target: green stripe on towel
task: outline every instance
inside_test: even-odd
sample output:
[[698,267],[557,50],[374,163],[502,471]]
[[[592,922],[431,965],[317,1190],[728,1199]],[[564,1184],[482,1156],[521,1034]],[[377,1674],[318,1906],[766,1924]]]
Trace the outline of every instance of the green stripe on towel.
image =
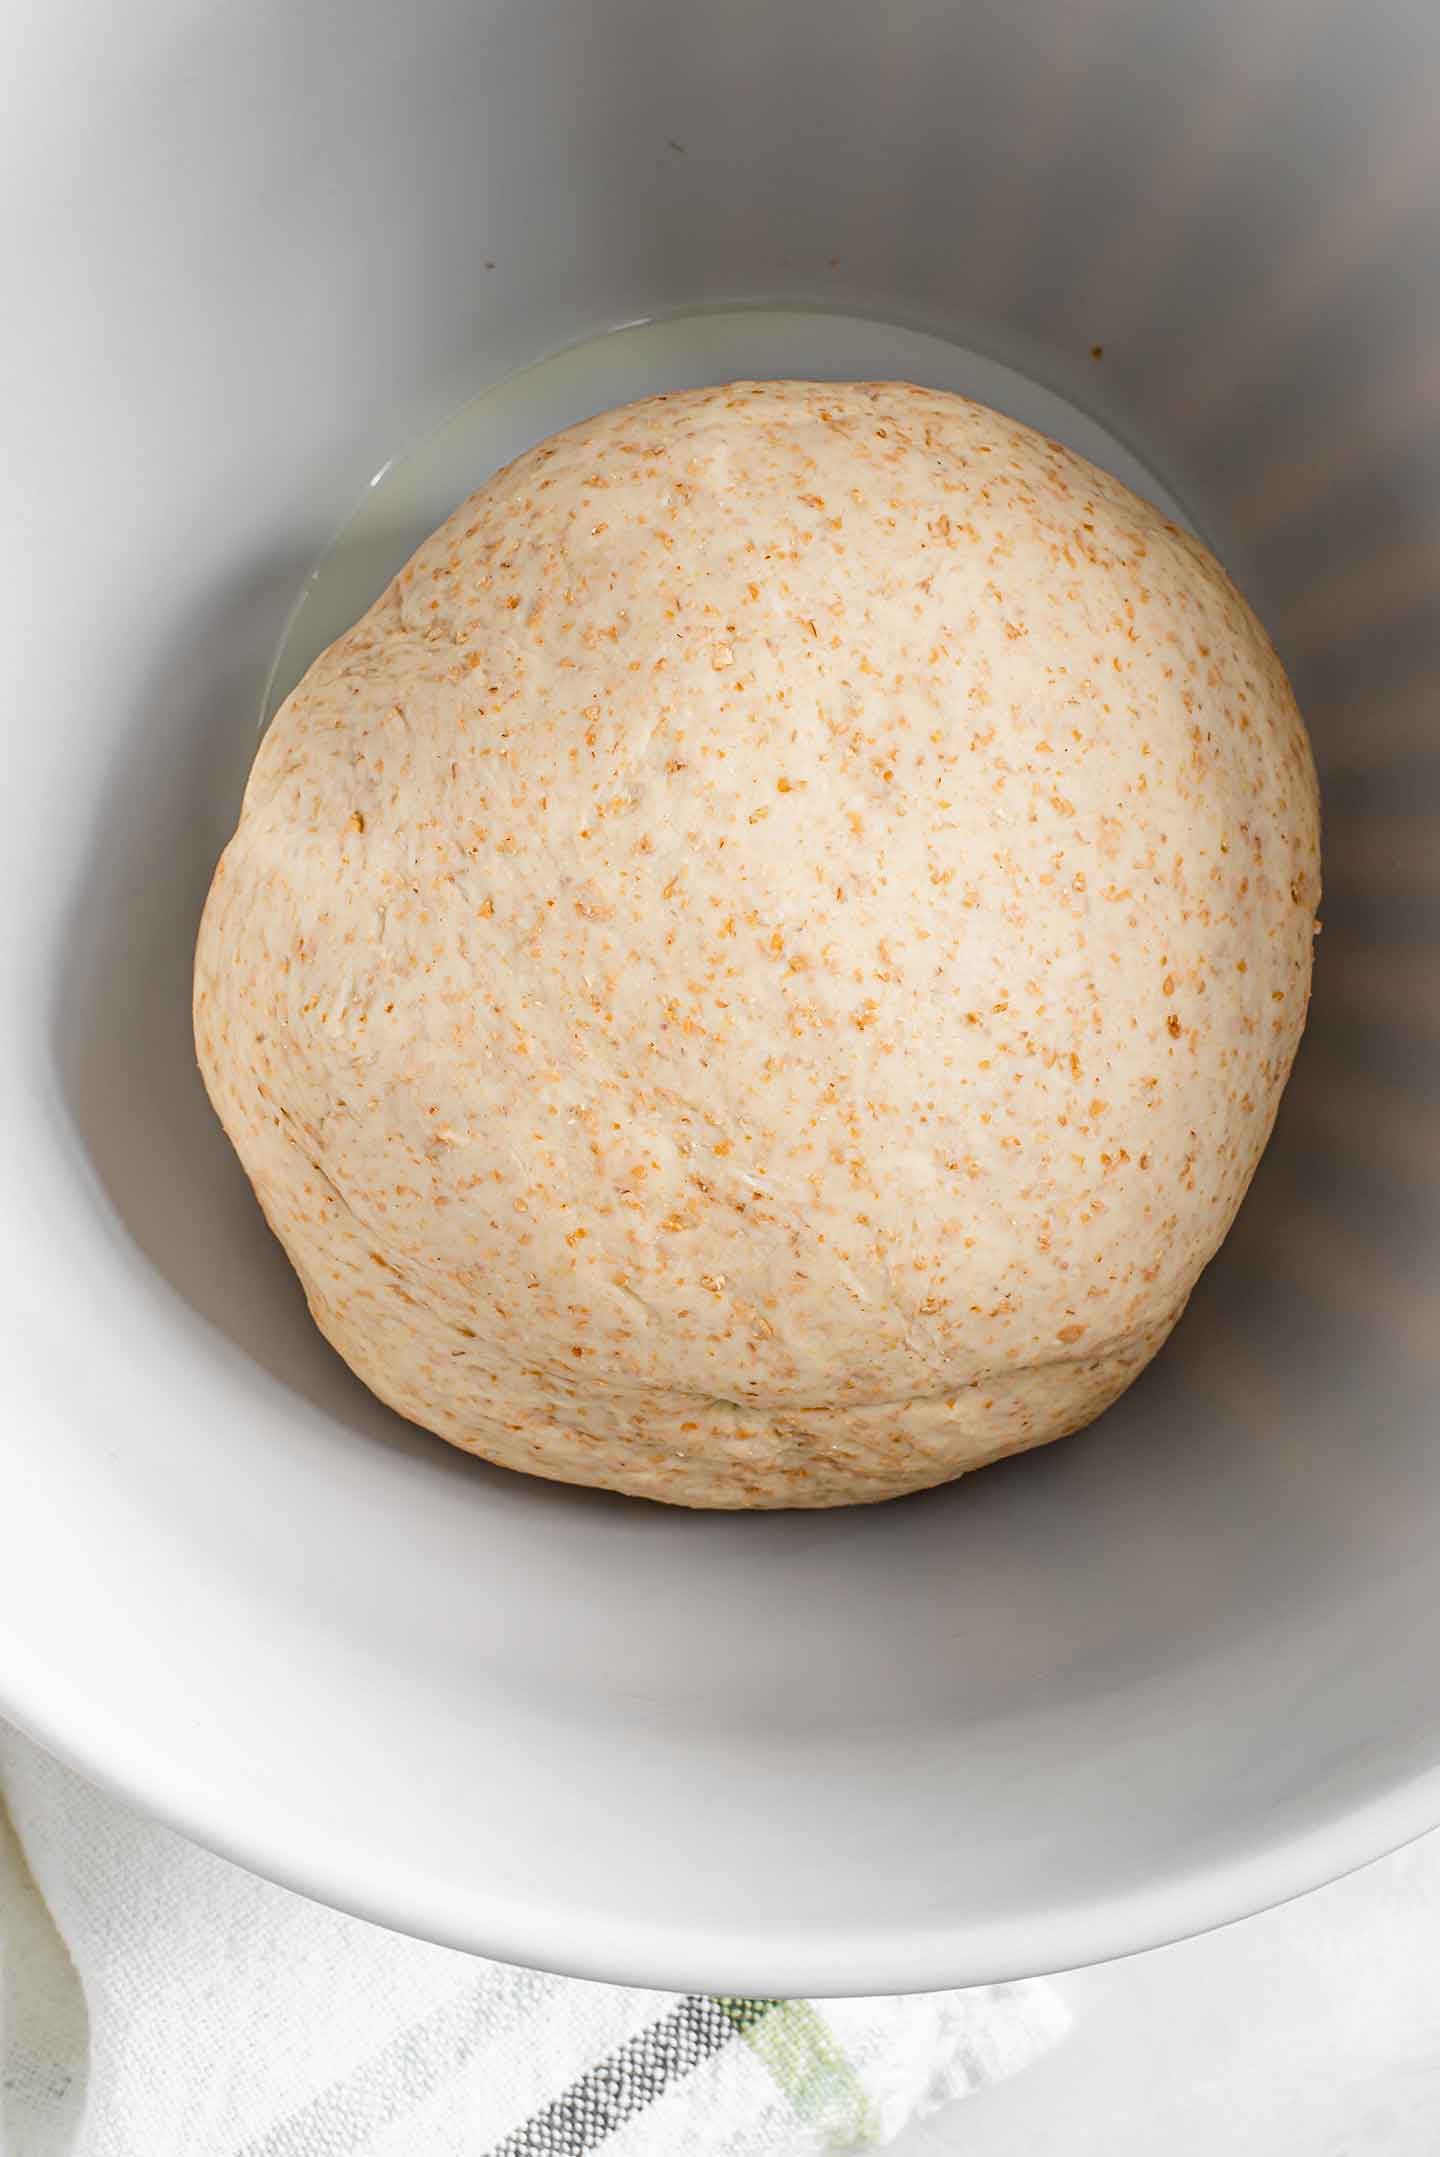
[[773,2001],[721,1998],[715,2002],[765,2065],[799,2119],[830,2144],[849,2146],[873,2138],[878,2130],[874,2109],[859,2077],[814,2007],[806,2000]]

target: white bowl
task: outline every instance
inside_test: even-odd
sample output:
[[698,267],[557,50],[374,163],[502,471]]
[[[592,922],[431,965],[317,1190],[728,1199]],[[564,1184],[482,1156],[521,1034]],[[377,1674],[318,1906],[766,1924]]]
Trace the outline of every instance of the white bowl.
[[[317,1896],[439,1940],[591,1975],[740,1992],[878,1990],[990,1979],[1130,1951],[1319,1883],[1440,1819],[1440,1462],[1434,1284],[1440,1218],[1440,736],[1440,428],[1440,135],[1433,112],[1440,21],[1430,9],[1054,0],[996,6],[860,0],[505,0],[136,2],[115,18],[57,0],[6,67],[4,674],[7,707],[0,992],[5,1436],[0,1451],[0,1706],[66,1758],[209,1844]],[[518,365],[608,325],[749,300],[806,311],[805,351],[825,308],[958,337],[1133,444],[1215,540],[1273,628],[1309,714],[1328,794],[1328,889],[1314,1016],[1278,1133],[1241,1220],[1162,1361],[1092,1432],[920,1500],[830,1516],[692,1517],[490,1471],[401,1424],[366,1396],[317,1337],[202,1096],[188,1039],[188,972],[198,905],[235,810],[273,657],[308,568],[385,457]],[[1001,380],[961,353],[961,383]]]

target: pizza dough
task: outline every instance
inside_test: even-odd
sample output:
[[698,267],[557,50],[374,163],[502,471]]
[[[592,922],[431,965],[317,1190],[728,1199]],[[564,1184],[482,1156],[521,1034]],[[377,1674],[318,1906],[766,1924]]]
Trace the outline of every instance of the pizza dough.
[[1318,797],[1305,732],[1277,657],[1209,552],[1118,483],[1038,434],[953,395],[902,385],[779,382],[662,396],[581,424],[522,457],[465,502],[290,697],[263,744],[204,916],[196,963],[195,1030],[206,1085],[324,1333],[365,1383],[406,1417],[505,1466],[699,1507],[826,1506],[911,1492],[1089,1422],[1155,1355],[1229,1226],[1265,1143],[1305,1020],[1318,885]]

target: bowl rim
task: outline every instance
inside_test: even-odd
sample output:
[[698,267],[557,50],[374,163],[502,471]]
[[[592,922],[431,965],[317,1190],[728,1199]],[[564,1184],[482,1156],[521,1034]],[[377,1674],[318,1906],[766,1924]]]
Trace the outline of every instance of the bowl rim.
[[616,1905],[578,1914],[537,1894],[506,1897],[428,1870],[423,1862],[346,1846],[293,1806],[228,1803],[218,1785],[157,1750],[87,1743],[82,1700],[68,1714],[56,1702],[56,1688],[13,1635],[0,1686],[0,1711],[33,1742],[107,1794],[260,1878],[382,1928],[478,1956],[587,1980],[655,1989],[759,1997],[852,1997],[964,1988],[1057,1974],[1146,1952],[1252,1917],[1344,1877],[1422,1837],[1440,1823],[1440,1766],[1403,1778],[1376,1796],[1338,1809],[1330,1820],[1232,1859],[1196,1864],[1162,1885],[1146,1884],[1036,1915],[967,1927],[950,1921],[896,1935],[841,1925],[818,1935],[788,1927],[687,1928]]

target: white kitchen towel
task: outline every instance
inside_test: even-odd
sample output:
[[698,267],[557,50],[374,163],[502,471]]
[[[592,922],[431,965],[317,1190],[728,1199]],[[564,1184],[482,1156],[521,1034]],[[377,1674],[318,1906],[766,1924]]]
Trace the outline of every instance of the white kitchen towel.
[[0,1723],[0,2157],[463,2157],[774,2157],[881,2147],[915,2119],[1021,2068],[1061,2036],[1070,2018],[1057,1993],[1043,1981],[918,1996],[829,2001],[755,2001],[642,1991],[539,1974],[417,1942],[320,1907],[237,1869],[105,1796]]

